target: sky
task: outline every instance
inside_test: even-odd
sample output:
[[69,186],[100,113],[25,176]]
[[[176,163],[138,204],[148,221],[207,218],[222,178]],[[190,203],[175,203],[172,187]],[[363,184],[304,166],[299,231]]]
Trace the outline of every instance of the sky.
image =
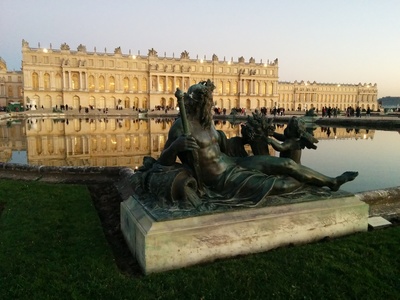
[[149,49],[154,48],[159,56],[180,57],[180,53],[186,50],[191,58],[211,58],[214,53],[222,59],[237,61],[242,55],[247,63],[252,56],[258,62],[279,59],[279,81],[304,81],[341,84],[378,84],[378,98],[388,96],[400,96],[400,1],[396,0],[239,0],[124,0],[105,1],[101,0],[0,0],[0,55],[6,62],[9,70],[20,70],[22,57],[22,38],[34,48],[39,47],[58,49],[65,41],[73,51],[81,44],[85,45],[88,51],[105,51],[112,54],[115,48],[120,47],[123,53],[147,55]]

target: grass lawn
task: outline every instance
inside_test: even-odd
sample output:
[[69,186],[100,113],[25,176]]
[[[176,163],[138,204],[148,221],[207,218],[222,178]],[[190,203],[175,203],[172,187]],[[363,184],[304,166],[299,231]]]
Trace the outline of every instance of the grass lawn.
[[121,274],[115,264],[113,255],[103,233],[101,223],[86,185],[65,185],[0,179],[0,299],[270,299],[400,299],[400,226],[359,234],[319,243],[278,249],[263,253],[245,256],[163,273],[134,277]]

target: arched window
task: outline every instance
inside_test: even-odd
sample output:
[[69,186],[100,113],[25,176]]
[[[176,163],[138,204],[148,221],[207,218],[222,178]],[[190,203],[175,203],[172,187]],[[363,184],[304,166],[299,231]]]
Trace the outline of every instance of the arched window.
[[164,92],[166,89],[166,85],[165,78],[163,77],[161,77],[159,83],[159,91],[160,91]]
[[50,75],[47,73],[45,73],[44,76],[44,89],[46,90],[50,90]]
[[232,82],[228,81],[225,86],[225,94],[230,94],[231,92],[231,83]]
[[80,86],[79,81],[79,74],[77,73],[73,73],[72,76],[72,89],[75,90],[79,90]]
[[167,91],[170,92],[174,91],[173,84],[173,80],[172,78],[168,78],[168,84]]
[[100,76],[99,79],[99,90],[100,92],[104,92],[105,90],[105,81],[104,76]]
[[218,86],[218,93],[221,94],[223,93],[223,81],[221,81],[223,80],[219,81]]
[[94,76],[92,75],[91,74],[88,78],[89,86],[89,90],[90,92],[94,92],[95,90],[95,85]]
[[251,101],[252,100],[248,99],[246,101],[246,109],[250,109],[251,107]]
[[254,84],[255,91],[254,92],[255,94],[259,94],[259,89],[260,83],[256,82]]
[[138,80],[135,76],[135,78],[133,78],[132,84],[132,88],[134,92],[137,92],[138,90]]
[[93,107],[95,106],[95,99],[92,95],[90,98],[89,96],[89,105]]
[[272,95],[273,91],[272,93],[273,89],[273,86],[270,82],[270,85],[269,83],[267,87],[268,87],[267,93],[268,95]]
[[139,100],[136,96],[134,99],[133,105],[135,108],[136,109],[140,108],[139,107]]
[[111,92],[115,92],[115,78],[112,76],[110,76],[109,81],[109,91]]
[[176,88],[178,88],[182,89],[183,88],[182,85],[182,80],[179,78],[177,78],[176,81]]
[[130,89],[129,84],[129,79],[128,77],[124,77],[123,82],[124,87],[124,91],[125,93],[129,92],[129,87]]
[[142,107],[143,109],[147,109],[148,107],[148,103],[147,98],[144,98],[142,103]]
[[232,89],[232,93],[235,94],[237,93],[238,82],[236,80],[233,84]]
[[130,98],[128,97],[126,97],[124,103],[124,107],[127,108],[131,108],[130,103]]
[[147,92],[148,88],[147,90],[147,79],[145,78],[143,78],[141,82],[142,84],[142,86],[141,91],[143,92]]
[[110,97],[110,98],[106,100],[106,107],[108,108],[115,109],[116,107],[116,98],[114,97]]

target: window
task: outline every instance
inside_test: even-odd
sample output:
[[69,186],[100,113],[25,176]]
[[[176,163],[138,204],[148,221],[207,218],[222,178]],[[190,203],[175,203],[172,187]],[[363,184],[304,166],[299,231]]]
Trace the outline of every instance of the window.
[[80,73],[72,73],[72,89],[77,90],[79,90],[80,89],[79,74]]
[[50,88],[50,75],[47,73],[45,73],[44,76],[44,88],[45,90],[49,90]]
[[33,90],[36,90],[36,92],[39,88],[39,84],[38,75],[35,71],[32,75],[32,86]]
[[129,81],[128,77],[125,77],[123,81],[124,87],[124,91],[125,93],[129,92]]
[[[91,74],[88,78],[89,86],[89,90],[90,92],[94,92],[95,91],[94,76],[92,75]],[[94,105],[93,103],[92,105]]]
[[110,76],[109,81],[109,91],[111,92],[115,92],[115,80],[113,76]]
[[105,80],[103,76],[100,76],[99,79],[99,88],[100,92],[104,92],[105,90]]

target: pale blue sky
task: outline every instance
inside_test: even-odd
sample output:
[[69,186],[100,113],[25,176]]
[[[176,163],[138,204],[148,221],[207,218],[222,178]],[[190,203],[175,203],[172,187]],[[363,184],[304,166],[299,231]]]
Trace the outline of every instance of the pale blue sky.
[[50,43],[58,50],[65,41],[74,51],[80,43],[86,46],[88,51],[105,51],[111,53],[120,46],[124,54],[133,53],[147,54],[148,49],[153,48],[161,55],[178,57],[182,51],[187,50],[191,58],[200,57],[210,59],[214,52],[220,60],[233,58],[236,62],[241,55],[247,61],[254,56],[256,62],[279,59],[279,81],[301,80],[324,83],[378,83],[379,96],[400,96],[400,1],[396,0],[251,0],[245,1],[229,0],[156,0],[107,0],[0,0],[0,55],[7,63],[9,70],[19,70],[21,65],[21,42],[23,38],[33,47],[49,47]]

